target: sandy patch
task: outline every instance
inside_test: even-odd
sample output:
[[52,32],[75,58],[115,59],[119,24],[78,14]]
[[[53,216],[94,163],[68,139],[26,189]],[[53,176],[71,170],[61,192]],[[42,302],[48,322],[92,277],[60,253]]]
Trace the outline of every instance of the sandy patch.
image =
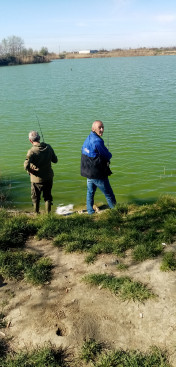
[[[139,264],[133,263],[129,254],[125,260],[131,266],[123,273],[117,270],[117,257],[113,255],[101,255],[94,264],[87,265],[84,260],[84,254],[75,253],[71,254],[66,254],[61,250],[53,246],[52,242],[44,240],[38,241],[33,238],[26,243],[27,250],[36,251],[52,259],[54,265],[52,282],[42,287],[34,287],[22,281],[20,283],[9,281],[1,285],[1,308],[7,315],[8,327],[2,330],[5,335],[12,338],[11,343],[14,349],[29,347],[41,346],[47,342],[74,350],[79,349],[86,338],[92,338],[107,343],[111,348],[136,349],[143,351],[154,345],[168,350],[171,363],[176,366],[176,281],[174,272],[160,272],[160,258],[149,260]],[[106,273],[118,276],[127,275],[148,285],[158,297],[155,299],[149,300],[142,304],[138,302],[123,302],[107,290],[89,286],[82,282],[82,276],[91,273]]]

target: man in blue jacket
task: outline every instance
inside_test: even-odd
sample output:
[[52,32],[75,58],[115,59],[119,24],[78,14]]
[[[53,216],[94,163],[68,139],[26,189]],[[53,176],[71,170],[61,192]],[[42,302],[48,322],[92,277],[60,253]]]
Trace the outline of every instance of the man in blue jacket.
[[104,130],[104,126],[101,120],[95,120],[92,126],[92,130],[89,135],[86,139],[82,147],[81,166],[81,174],[83,177],[87,177],[87,210],[89,214],[93,214],[95,211],[93,207],[94,203],[94,197],[97,187],[102,191],[105,197],[110,208],[112,208],[115,206],[116,202],[115,196],[109,183],[108,176],[112,173],[109,167],[110,161],[112,155],[109,151],[105,146],[102,137]]

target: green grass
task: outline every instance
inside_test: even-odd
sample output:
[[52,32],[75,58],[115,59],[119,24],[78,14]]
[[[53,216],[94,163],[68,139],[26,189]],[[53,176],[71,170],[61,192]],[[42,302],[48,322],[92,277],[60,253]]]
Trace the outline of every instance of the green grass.
[[116,268],[118,269],[116,270],[123,271],[124,271],[128,269],[128,265],[122,263],[118,263],[120,264],[117,264]]
[[119,350],[108,350],[103,344],[98,342],[93,339],[89,339],[83,343],[79,356],[79,357],[69,355],[66,351],[61,348],[57,348],[51,345],[46,346],[42,348],[37,348],[31,351],[25,350],[19,352],[15,352],[9,348],[8,343],[4,340],[0,340],[0,367],[61,367],[82,366],[82,361],[84,361],[84,366],[86,365],[94,367],[171,367],[168,361],[167,353],[156,347],[152,347],[148,352],[144,353],[140,352],[141,351],[129,350],[125,351],[121,349]]
[[[69,365],[65,363],[66,355],[62,349],[57,349],[51,346],[50,346],[45,347],[40,349],[38,348],[32,351],[23,351],[16,353],[12,352],[12,351],[7,354],[6,350],[3,355],[2,353],[3,358],[0,359],[0,366],[3,367],[65,367]],[[2,348],[6,348],[5,344]]]
[[88,339],[90,340],[85,341],[82,347],[80,355],[80,358],[88,363],[90,361],[94,361],[99,354],[101,353],[103,347],[102,344],[97,342],[93,339]]
[[156,348],[154,348],[148,353],[141,353],[137,351],[125,351],[121,350],[102,354],[99,359],[94,365],[94,367],[168,367],[170,366],[166,355]]
[[72,231],[77,231],[77,235],[81,229],[82,229],[97,228],[92,217],[87,215],[83,215],[75,214],[68,216],[62,217],[54,214],[49,216],[38,217],[38,226],[37,235],[38,239],[46,238],[47,239],[52,239],[59,235],[64,233],[67,234],[71,234]]
[[121,277],[117,278],[112,275],[102,274],[90,274],[83,277],[83,281],[87,283],[92,285],[101,286],[102,288],[106,288],[116,295],[118,295],[123,301],[128,300],[130,300],[142,302],[150,298],[154,297],[154,295],[151,290],[146,287],[146,286],[139,282],[133,281],[128,277]]
[[140,262],[150,258],[154,258],[161,254],[163,251],[163,247],[161,241],[156,241],[158,242],[153,241],[155,242],[149,242],[138,244],[134,247],[133,253],[133,257],[136,261]]
[[0,217],[1,221],[0,228],[0,250],[7,250],[11,248],[18,248],[23,247],[28,237],[36,232],[36,229],[35,224],[24,215],[12,216],[8,216],[10,215],[6,214],[3,216],[4,212],[4,209],[1,213]]
[[52,214],[50,216],[42,215],[32,219],[24,215],[20,215],[14,216],[10,215],[4,210],[0,211],[0,249],[3,250],[22,248],[30,235],[36,235],[39,240],[45,238],[53,241],[55,246],[62,248],[69,252],[77,251],[86,253],[86,259],[87,263],[95,261],[97,255],[103,253],[111,253],[120,256],[124,256],[126,251],[132,249],[134,261],[143,261],[149,258],[154,258],[163,253],[163,249],[162,242],[169,244],[173,242],[176,235],[176,199],[168,196],[160,199],[154,204],[138,206],[134,205],[125,206],[119,205],[114,209],[92,216],[85,214],[84,215],[74,214],[69,216],[63,217]]
[[165,253],[163,257],[160,269],[163,271],[175,271],[176,269],[176,253],[171,251],[166,253]]
[[47,258],[40,258],[38,254],[23,252],[25,251],[9,251],[5,252],[0,250],[0,272],[4,277],[6,279],[15,279],[20,280],[25,278],[27,281],[37,285],[38,284],[43,284],[47,281],[50,281],[51,277],[51,271],[52,267],[51,260]]
[[52,277],[52,273],[51,272],[53,267],[52,262],[49,258],[41,258],[34,264],[33,264],[31,268],[28,267],[25,272],[25,279],[29,282],[35,285],[44,284],[50,281]]
[[118,256],[124,256],[126,251],[132,249],[134,261],[143,261],[147,259],[155,258],[163,253],[163,249],[162,242],[172,243],[176,235],[176,199],[167,196],[160,199],[154,204],[138,206],[136,205],[131,205],[123,207],[118,205],[115,209],[104,212],[99,215],[89,216],[85,214],[81,216],[76,214],[66,217],[51,216],[45,219],[37,231],[38,239],[45,238],[53,239],[54,245],[64,249],[68,252],[86,252],[86,262],[89,263],[95,261],[97,255],[103,253],[115,254]]
[[142,353],[138,351],[125,351],[121,349],[116,351],[106,350],[101,344],[97,342],[93,339],[90,339],[83,344],[81,351],[80,356],[86,363],[91,362],[93,367],[170,367],[167,356],[166,352],[161,351],[159,348],[155,347],[151,348],[148,353]]
[[[161,243],[165,242],[168,245],[173,242],[176,236],[176,199],[172,197],[166,196],[161,198],[154,204],[138,206],[139,205],[117,205],[114,209],[106,211],[100,214],[96,214],[91,216],[86,214],[75,214],[68,216],[60,216],[53,214],[49,215],[42,215],[32,218],[22,215],[13,215],[4,210],[0,210],[0,250],[6,252],[10,250],[18,251],[24,247],[29,236],[36,235],[39,240],[45,238],[52,241],[55,246],[63,249],[67,252],[85,252],[85,260],[88,264],[94,262],[99,254],[114,254],[120,257],[125,256],[127,251],[131,250],[134,261],[140,262],[148,259],[152,259],[164,253],[164,248]],[[12,264],[16,260],[11,258]],[[16,271],[16,265],[13,270]],[[32,276],[28,274],[29,279]]]

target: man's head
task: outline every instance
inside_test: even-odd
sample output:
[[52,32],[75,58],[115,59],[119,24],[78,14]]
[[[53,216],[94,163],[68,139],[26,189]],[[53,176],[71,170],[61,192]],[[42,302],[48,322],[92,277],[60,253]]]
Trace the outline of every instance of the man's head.
[[102,122],[103,121],[97,120],[93,122],[92,127],[92,131],[94,132],[101,137],[103,134],[104,130],[104,126]]
[[30,131],[29,135],[29,139],[32,144],[36,142],[40,142],[40,136],[38,132],[36,131]]

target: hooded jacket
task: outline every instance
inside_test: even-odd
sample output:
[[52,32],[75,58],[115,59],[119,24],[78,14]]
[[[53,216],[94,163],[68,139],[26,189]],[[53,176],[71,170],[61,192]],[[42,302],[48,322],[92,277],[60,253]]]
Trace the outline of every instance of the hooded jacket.
[[81,166],[81,175],[90,179],[103,179],[107,177],[112,173],[109,167],[110,160],[112,156],[112,155],[106,147],[105,147],[103,139],[98,135],[94,132],[91,131],[89,135],[86,139],[82,147]]
[[42,183],[49,180],[52,180],[54,175],[51,165],[52,162],[56,164],[58,160],[56,155],[55,155],[54,151],[50,145],[43,142],[39,143],[36,143],[38,144],[32,146],[32,148],[28,151],[27,156],[24,163],[24,167],[29,173],[31,182],[36,183]]

